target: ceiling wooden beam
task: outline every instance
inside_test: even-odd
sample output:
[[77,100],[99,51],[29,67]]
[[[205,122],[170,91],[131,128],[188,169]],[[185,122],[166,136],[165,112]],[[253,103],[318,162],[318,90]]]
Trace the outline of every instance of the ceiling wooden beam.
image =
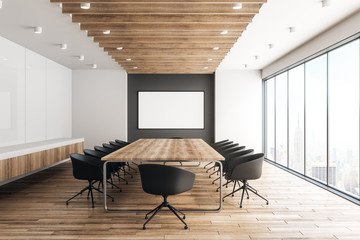
[[230,15],[222,14],[165,14],[73,14],[72,21],[78,23],[112,23],[133,22],[154,23],[163,22],[167,23],[178,22],[201,22],[224,23],[250,23],[255,15],[253,14],[234,14]]
[[[129,36],[134,37],[136,36],[141,37],[149,37],[153,36],[160,37],[173,36],[188,37],[195,36],[214,37],[219,37],[219,31],[148,31],[144,32],[134,31],[123,31],[119,30],[121,31],[112,31],[110,35],[113,36],[120,36],[125,37]],[[93,30],[87,32],[89,37],[104,36],[103,31],[91,31]],[[228,31],[227,37],[233,36],[237,36],[237,37],[241,36],[242,32],[243,31]]]
[[102,36],[100,37],[94,37],[94,42],[109,43],[120,43],[118,44],[127,43],[181,43],[185,42],[190,43],[227,43],[231,44],[237,41],[237,37],[182,37],[118,37],[106,36]]
[[156,3],[152,2],[142,3],[124,2],[126,3],[92,3],[90,9],[81,9],[79,3],[63,3],[62,8],[62,12],[65,14],[152,14],[156,13],[167,14],[241,14],[257,14],[262,4],[243,4],[243,8],[237,10],[232,8],[232,3],[201,3],[197,2],[187,3],[182,2],[172,3],[167,2],[165,3]]
[[265,3],[268,1],[266,0],[235,0],[237,1],[231,0],[180,0],[129,0],[50,0],[50,2],[55,3],[147,3],[151,2],[158,3],[164,2],[169,3],[192,3],[196,2],[207,3],[233,3],[237,2],[246,3]]
[[102,47],[107,47],[116,48],[120,46],[125,48],[126,49],[130,48],[143,49],[149,49],[153,48],[161,50],[159,49],[193,49],[191,48],[200,49],[205,49],[213,51],[212,48],[215,47],[219,47],[219,49],[229,49],[234,45],[231,43],[220,43],[216,44],[212,43],[127,43],[123,44],[117,43],[101,43],[100,41],[99,46]]

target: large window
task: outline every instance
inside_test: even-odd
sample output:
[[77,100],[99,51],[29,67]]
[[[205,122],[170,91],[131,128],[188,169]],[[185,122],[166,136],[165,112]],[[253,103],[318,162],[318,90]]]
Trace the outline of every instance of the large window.
[[265,104],[265,152],[268,159],[297,172],[338,190],[360,200],[359,189],[360,181],[359,176],[360,128],[360,39],[354,39],[335,46],[329,50],[301,62],[294,67],[289,68],[277,75],[273,76],[265,82],[266,91]]
[[276,162],[282,165],[287,166],[287,72],[276,76],[276,118],[275,116],[276,122],[276,151],[275,155],[276,159]]
[[305,130],[306,140],[306,167],[305,174],[308,176],[324,183],[327,183],[327,56],[326,54],[305,63],[306,74],[305,72],[305,94],[305,110],[306,108],[305,116],[306,132]]
[[359,195],[359,39],[330,52],[328,56],[329,106],[329,167],[334,170],[329,171],[329,184],[338,188],[351,194]]
[[266,148],[265,155],[266,153],[266,158],[274,161],[275,159],[275,107],[275,87],[274,82],[275,82],[274,78],[267,80],[266,83],[266,129],[268,129],[267,133],[266,134]]
[[288,116],[289,120],[289,167],[299,172],[304,173],[304,65],[301,65],[295,68],[294,68],[289,71],[289,114]]

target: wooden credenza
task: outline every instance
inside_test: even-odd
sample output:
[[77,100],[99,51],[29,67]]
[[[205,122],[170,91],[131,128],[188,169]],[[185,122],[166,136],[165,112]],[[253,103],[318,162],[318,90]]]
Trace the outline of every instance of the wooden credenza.
[[0,148],[0,185],[2,185],[12,181],[31,174],[56,165],[68,160],[71,153],[82,153],[84,146],[84,138],[74,139],[68,139],[64,138],[62,139],[57,139],[13,146]]

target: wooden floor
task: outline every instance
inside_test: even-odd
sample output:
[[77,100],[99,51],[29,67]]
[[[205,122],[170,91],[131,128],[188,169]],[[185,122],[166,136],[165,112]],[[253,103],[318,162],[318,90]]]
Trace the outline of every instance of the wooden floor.
[[[232,198],[225,199],[223,210],[219,213],[188,213],[186,220],[190,228],[185,231],[182,224],[173,214],[166,212],[162,212],[149,223],[147,231],[141,229],[144,222],[144,213],[105,213],[102,204],[102,198],[100,194],[95,194],[96,202],[95,209],[91,208],[90,200],[86,200],[86,194],[75,199],[66,207],[65,201],[85,186],[86,182],[75,180],[72,176],[71,162],[63,164],[9,184],[0,187],[0,239],[360,239],[360,207],[281,170],[265,162],[262,179],[249,183],[269,200],[269,205],[256,196],[251,195],[249,200],[245,199],[242,210],[239,206],[239,194]],[[190,168],[197,173],[194,189],[190,192],[168,198],[175,207],[183,208],[187,206],[196,207],[214,207],[217,203],[216,185],[212,185],[211,181],[203,168]],[[123,193],[118,192],[114,189],[110,189],[110,194],[115,197],[115,202],[110,204],[113,207],[135,207],[131,204],[139,205],[145,209],[153,208],[161,202],[161,197],[148,195],[142,192],[138,173],[132,179],[128,176],[129,186],[122,183]],[[230,188],[224,191],[230,192]]]

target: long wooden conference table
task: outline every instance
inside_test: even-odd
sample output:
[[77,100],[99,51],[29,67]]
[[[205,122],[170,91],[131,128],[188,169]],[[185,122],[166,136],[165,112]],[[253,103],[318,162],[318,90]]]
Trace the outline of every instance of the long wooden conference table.
[[[223,172],[222,165],[219,161],[225,158],[221,155],[205,142],[201,139],[140,139],[102,158],[103,161],[106,161],[103,168],[103,174],[104,208],[106,212],[145,212],[149,210],[129,209],[109,209],[107,205],[107,200],[106,196],[107,192],[106,181],[106,174],[107,164],[111,162],[132,162],[140,165],[143,162],[180,162],[184,163],[195,162],[218,162],[220,167],[220,176],[222,176]],[[220,177],[219,202],[218,208],[214,209],[195,209],[183,210],[187,212],[219,212],[222,208],[222,178]]]

